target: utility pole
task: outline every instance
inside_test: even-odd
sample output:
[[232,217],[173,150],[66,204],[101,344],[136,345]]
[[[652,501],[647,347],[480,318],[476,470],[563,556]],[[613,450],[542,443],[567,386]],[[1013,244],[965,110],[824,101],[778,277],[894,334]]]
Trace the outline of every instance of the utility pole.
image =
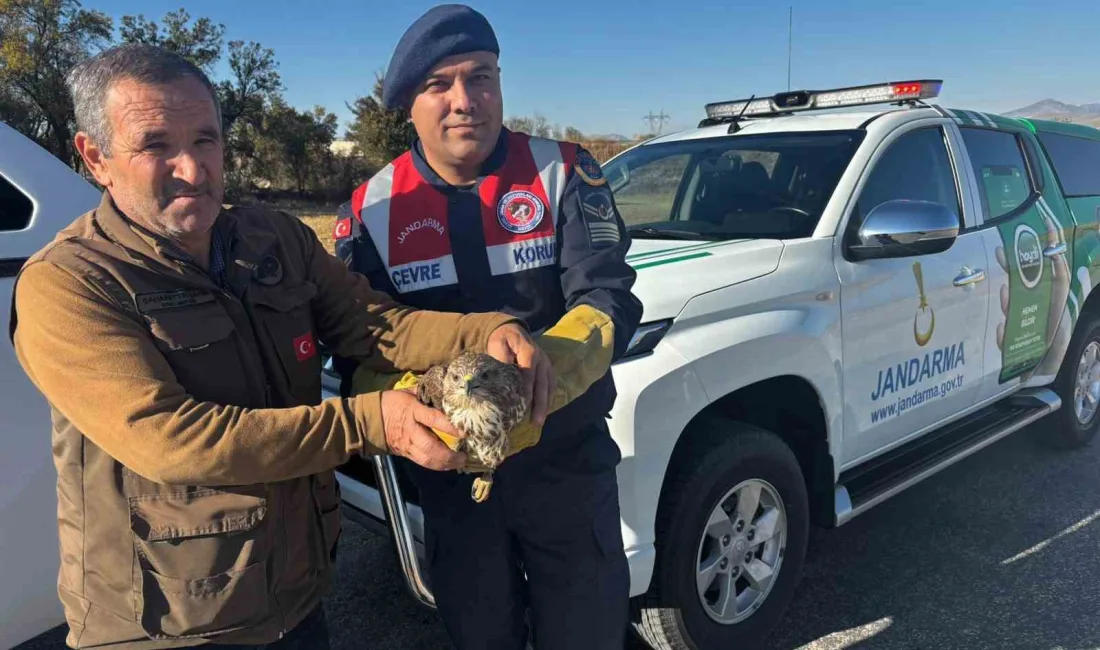
[[[659,135],[663,129],[664,123],[671,118],[661,110],[661,111],[658,115],[654,115],[651,109],[648,115],[642,117],[649,125],[649,132],[652,134]],[[655,129],[655,124],[657,125]]]

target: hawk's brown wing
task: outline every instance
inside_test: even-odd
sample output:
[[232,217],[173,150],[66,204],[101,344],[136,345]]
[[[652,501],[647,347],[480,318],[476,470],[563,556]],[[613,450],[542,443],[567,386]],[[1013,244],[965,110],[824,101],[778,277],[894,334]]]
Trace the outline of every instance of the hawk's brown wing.
[[443,402],[443,381],[446,367],[437,365],[432,367],[423,375],[419,378],[417,388],[417,394],[419,401],[434,408],[442,410]]

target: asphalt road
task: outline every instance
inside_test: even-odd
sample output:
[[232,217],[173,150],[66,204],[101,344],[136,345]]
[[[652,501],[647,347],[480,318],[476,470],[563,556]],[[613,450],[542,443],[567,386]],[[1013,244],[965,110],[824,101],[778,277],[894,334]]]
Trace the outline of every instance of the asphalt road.
[[[828,650],[846,648],[865,650],[1077,650],[1100,648],[1100,443],[1073,454],[1045,451],[1028,437],[1042,434],[1042,422],[967,459],[836,530],[813,530],[801,590],[775,634],[763,650]],[[348,522],[336,590],[326,603],[336,650],[446,650],[451,648],[433,612],[417,607],[405,593],[386,540]],[[59,630],[19,647],[23,650],[63,649],[63,631]],[[642,650],[642,645],[630,642],[629,650]]]

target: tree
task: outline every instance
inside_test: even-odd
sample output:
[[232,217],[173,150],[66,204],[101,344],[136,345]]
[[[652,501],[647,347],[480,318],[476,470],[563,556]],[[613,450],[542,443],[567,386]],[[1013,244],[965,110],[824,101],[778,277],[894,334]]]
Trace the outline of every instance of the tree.
[[552,125],[546,117],[536,112],[533,117],[512,117],[504,120],[504,125],[512,131],[526,133],[534,137],[562,139],[562,134],[560,128]]
[[575,143],[580,143],[585,140],[584,134],[577,128],[570,126],[565,128],[563,140]]
[[229,65],[233,75],[232,79],[223,81],[218,85],[225,129],[229,130],[236,121],[243,118],[258,123],[263,114],[264,102],[276,96],[283,88],[273,50],[251,41],[234,40],[229,43]]
[[402,109],[389,110],[385,109],[382,102],[384,77],[382,73],[376,73],[376,81],[371,95],[357,98],[354,103],[348,106],[354,115],[354,119],[345,137],[354,143],[369,166],[380,168],[407,150],[415,137],[415,129],[410,121],[408,112]]
[[177,53],[205,71],[208,75],[212,73],[213,66],[221,59],[225,26],[221,24],[216,25],[209,19],[204,17],[197,20],[191,28],[186,27],[191,15],[182,8],[174,12],[169,12],[162,20],[163,30],[140,14],[136,16],[126,15],[121,18],[120,35],[121,41],[127,43],[142,43],[156,46]]
[[381,167],[404,152],[409,146],[416,136],[408,111],[401,109],[389,110],[384,108],[383,103],[384,74],[377,72],[371,95],[358,97],[348,108],[352,111],[354,118],[344,137],[353,142],[363,157],[376,167]]
[[316,105],[312,111],[300,111],[286,104],[282,98],[276,98],[264,118],[263,136],[268,143],[267,155],[274,154],[271,168],[280,168],[289,178],[300,195],[304,195],[311,186],[319,185],[325,180],[322,176],[325,169],[331,167],[331,153],[329,149],[337,131],[337,116]]
[[229,43],[229,66],[233,77],[220,82],[217,87],[222,113],[226,155],[226,191],[232,196],[242,193],[250,186],[252,174],[266,109],[274,101],[280,98],[283,86],[277,70],[278,65],[272,49],[262,47],[258,42],[235,40]]
[[75,65],[86,58],[96,49],[109,43],[113,28],[112,19],[100,12],[81,9],[78,0],[0,0],[0,119],[32,130],[27,134],[59,158],[75,168],[80,165],[71,143],[74,127],[74,108],[65,84],[65,75]]

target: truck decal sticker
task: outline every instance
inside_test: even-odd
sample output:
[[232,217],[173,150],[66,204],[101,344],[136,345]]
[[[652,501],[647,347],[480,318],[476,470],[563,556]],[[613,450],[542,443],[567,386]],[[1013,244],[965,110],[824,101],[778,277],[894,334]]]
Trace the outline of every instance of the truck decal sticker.
[[879,370],[876,387],[871,396],[871,401],[876,401],[899,390],[920,384],[928,379],[935,378],[966,364],[964,343],[960,341],[943,348],[927,352],[923,356],[919,356]]
[[[992,314],[997,321],[994,343],[1000,352],[1001,369],[998,380],[1002,383],[1018,378],[1036,369],[1050,350],[1052,340],[1059,331],[1063,314],[1068,314],[1075,301],[1070,295],[1071,276],[1067,254],[1047,256],[1047,252],[1062,244],[1073,233],[1064,229],[1065,218],[1060,218],[1045,199],[1041,197],[1034,205],[1018,216],[995,222],[1000,244],[995,251],[996,262],[1005,273],[1004,284],[993,289],[999,292],[999,309]],[[989,207],[1000,213],[1021,202],[1031,186],[1020,177],[1019,182],[995,170],[986,169],[980,181],[991,204],[995,197],[1002,197],[1004,204]],[[1048,188],[1054,184],[1048,181]]]
[[1080,315],[1080,308],[1091,291],[1100,281],[1100,219],[1100,197],[1070,197],[1068,201],[1071,213],[1071,219],[1075,224],[1072,261],[1075,270],[1070,293],[1071,301],[1071,317],[1075,325]]
[[886,406],[873,410],[871,416],[871,422],[876,423],[896,417],[908,410],[932,400],[941,398],[961,387],[964,382],[964,375],[960,374],[953,378],[927,388],[921,389],[890,403]]
[[684,246],[676,246],[657,251],[652,251],[641,253],[628,254],[625,258],[628,262],[639,260],[678,254],[694,251],[715,248],[745,241],[744,239],[717,242],[707,242]]
[[654,260],[639,264],[635,264],[634,268],[639,270],[645,268],[694,259],[711,256],[712,254],[706,251],[702,251],[693,254],[670,258]]

